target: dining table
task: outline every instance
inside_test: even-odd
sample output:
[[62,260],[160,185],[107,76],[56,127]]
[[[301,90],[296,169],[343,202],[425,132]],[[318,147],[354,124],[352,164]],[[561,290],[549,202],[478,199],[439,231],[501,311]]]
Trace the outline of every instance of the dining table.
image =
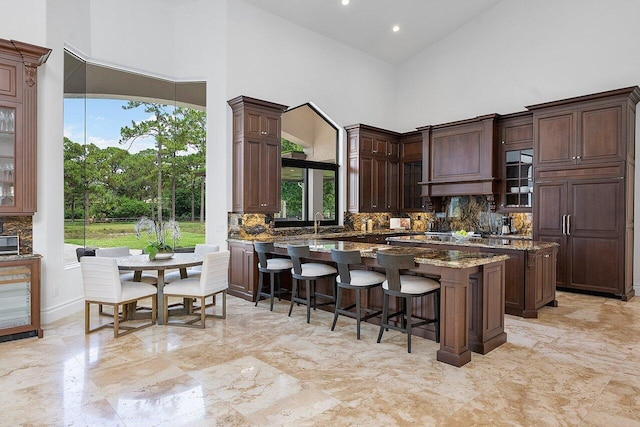
[[164,298],[163,293],[165,271],[177,269],[180,271],[181,278],[187,278],[187,268],[204,264],[203,263],[205,256],[193,253],[174,253],[170,258],[156,259],[150,259],[148,254],[134,255],[115,258],[119,269],[123,271],[134,271],[134,281],[140,281],[143,271],[148,271],[153,270],[157,272],[157,324],[165,324],[163,309]]

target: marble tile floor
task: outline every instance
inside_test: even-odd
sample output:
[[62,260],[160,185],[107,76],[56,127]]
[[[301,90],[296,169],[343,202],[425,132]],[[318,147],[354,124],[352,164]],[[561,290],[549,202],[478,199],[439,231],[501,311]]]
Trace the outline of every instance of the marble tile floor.
[[310,326],[305,323],[304,307],[295,308],[292,318],[287,317],[288,304],[280,301],[270,313],[267,301],[258,305],[229,296],[227,320],[208,319],[206,330],[156,326],[114,340],[111,329],[84,336],[82,312],[45,326],[44,339],[29,338],[0,344],[0,426],[288,426],[407,426],[640,426],[640,296],[624,303],[618,300],[562,292],[558,294],[559,308],[543,308],[539,320],[506,316],[508,343],[484,356],[473,353],[472,362],[459,369],[435,361],[436,343],[415,337],[412,354],[407,354],[405,336],[394,331],[385,332],[382,343],[376,344],[378,328],[365,323],[360,342],[355,339],[355,320],[341,317],[334,332],[330,331],[332,314],[321,311],[313,312]]

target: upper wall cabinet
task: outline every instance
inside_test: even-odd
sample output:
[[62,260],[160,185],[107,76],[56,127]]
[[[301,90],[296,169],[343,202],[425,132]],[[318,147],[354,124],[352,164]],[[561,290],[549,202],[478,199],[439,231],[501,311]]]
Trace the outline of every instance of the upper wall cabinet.
[[400,178],[401,182],[400,187],[400,210],[404,212],[420,211],[424,211],[424,200],[421,196],[422,166],[422,133],[418,131],[404,134],[400,137]]
[[625,125],[634,121],[628,115],[637,102],[631,94],[635,88],[629,88],[526,107],[534,112],[533,122],[536,159],[536,168],[577,167],[584,165],[623,161],[634,156],[634,146],[627,144],[627,134],[635,131]]
[[498,122],[498,137],[500,142],[499,157],[500,199],[499,212],[531,212],[533,195],[533,128],[531,111],[501,116]]
[[419,128],[423,134],[424,147],[423,154],[423,197],[439,196],[480,195],[493,195],[497,193],[497,176],[496,121],[497,115],[491,114],[472,119],[439,125]]
[[400,144],[400,134],[393,132],[360,124],[345,127],[348,137],[348,171],[347,200],[349,212],[382,212],[397,211],[399,207],[399,172],[400,160],[399,156]]
[[282,105],[243,96],[227,101],[233,112],[233,167],[232,206],[233,212],[242,213],[274,213],[280,211],[281,187],[281,115],[289,107]]
[[30,215],[36,212],[37,206],[37,68],[46,61],[51,51],[50,49],[11,40],[0,39],[0,214],[21,215]]

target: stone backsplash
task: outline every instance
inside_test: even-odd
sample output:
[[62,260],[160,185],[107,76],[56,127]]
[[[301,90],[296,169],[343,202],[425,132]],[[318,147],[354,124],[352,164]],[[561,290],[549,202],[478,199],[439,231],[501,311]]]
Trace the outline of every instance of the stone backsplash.
[[[493,234],[501,234],[502,218],[508,215],[492,212],[489,208],[489,203],[485,196],[461,196],[443,198],[443,211],[438,213],[426,212],[402,213],[345,213],[344,222],[344,227],[334,226],[322,226],[320,232],[325,233],[363,230],[363,223],[366,229],[367,220],[372,219],[373,231],[389,229],[391,218],[410,218],[410,230],[419,232],[428,231],[439,231],[444,232],[463,229],[469,231]],[[228,213],[228,236],[235,239],[250,240],[268,237],[310,234],[314,232],[313,226],[297,227],[274,227],[274,220],[272,215],[259,214],[242,214]],[[532,215],[528,213],[510,213],[512,225],[512,234],[532,235]]]
[[31,216],[5,216],[0,218],[0,223],[2,223],[2,231],[0,235],[5,236],[13,236],[17,235],[19,238],[19,254],[24,255],[33,253],[33,220]]

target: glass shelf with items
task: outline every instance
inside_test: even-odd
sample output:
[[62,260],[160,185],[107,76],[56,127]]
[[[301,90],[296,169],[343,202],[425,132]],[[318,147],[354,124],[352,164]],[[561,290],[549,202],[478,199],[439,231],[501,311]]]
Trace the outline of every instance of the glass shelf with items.
[[513,150],[505,152],[505,163],[506,167],[505,182],[505,207],[510,208],[531,208],[533,196],[533,149],[525,149],[523,150]]

